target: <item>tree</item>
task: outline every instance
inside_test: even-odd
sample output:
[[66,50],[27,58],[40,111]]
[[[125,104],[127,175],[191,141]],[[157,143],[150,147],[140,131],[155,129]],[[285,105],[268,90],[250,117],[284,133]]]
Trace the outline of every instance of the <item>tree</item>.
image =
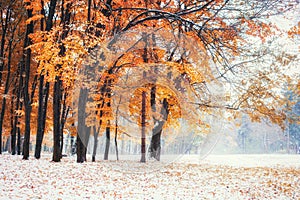
[[[21,8],[23,6],[20,1],[7,1],[1,5],[1,44],[0,55],[1,59],[0,74],[0,79],[1,87],[4,86],[1,91],[2,97],[2,104],[0,118],[0,154],[2,151],[2,134],[4,126],[3,122],[5,119],[7,109],[6,109],[9,98],[11,98],[10,104],[11,108],[15,107],[14,106],[14,94],[17,93],[17,86],[11,93],[11,85],[17,82],[17,78],[14,74],[18,70],[13,66],[18,65],[18,60],[21,57],[19,52],[22,47],[19,42],[23,35],[19,33],[22,32],[24,28],[24,21],[23,17],[25,14],[25,9]],[[16,128],[13,126],[16,125],[17,115],[14,116],[15,110],[13,109],[10,109],[11,135],[11,144],[12,154],[16,153]],[[18,102],[15,109],[19,111],[18,106]],[[18,144],[18,154],[20,151],[20,147]],[[18,139],[19,144],[20,139]],[[8,126],[5,127],[8,128]]]
[[[34,29],[34,25],[32,21],[27,24],[25,37],[24,44],[24,55],[23,59],[24,65],[22,62],[22,68],[21,66],[22,73],[19,74],[25,74],[24,87],[24,92],[23,90],[24,97],[25,117],[25,131],[24,135],[23,154],[23,159],[27,160],[29,157],[29,153],[30,133],[31,129],[30,128],[30,122],[32,107],[31,102],[32,104],[32,99],[29,92],[29,81],[30,77],[31,61],[31,50],[32,49],[28,48],[31,44],[31,40],[29,36],[29,35],[33,33]],[[31,4],[27,3],[28,7],[27,8],[27,16],[29,20],[33,15],[32,16],[33,8],[29,6]]]
[[[46,118],[49,93],[49,89],[50,85],[49,82],[44,83],[45,75],[44,77],[43,70],[40,74],[39,81],[38,105],[38,115],[37,126],[36,141],[35,154],[35,158],[39,159],[40,157],[42,145],[45,129]],[[40,22],[40,31],[44,31],[44,24],[46,20],[46,26],[45,31],[51,32],[50,31],[53,26],[53,20],[56,9],[57,0],[52,0],[50,1],[49,12],[48,17],[45,16],[44,1],[41,1],[41,15],[43,15],[43,17]]]
[[286,104],[284,109],[287,117],[286,121],[287,125],[286,129],[287,143],[287,151],[290,152],[291,144],[292,144],[296,153],[299,151],[300,139],[300,132],[299,134],[300,128],[299,124],[300,110],[300,104],[297,85],[293,85],[290,81],[288,84],[288,91],[285,91]]
[[[67,119],[72,100],[77,95],[82,94],[77,100],[83,107],[79,114],[74,108],[71,113],[75,119],[79,115],[86,121],[79,122],[77,144],[84,151],[79,151],[77,160],[84,162],[87,142],[81,142],[80,134],[90,135],[90,131],[95,125],[94,137],[97,142],[98,133],[106,129],[110,134],[114,118],[111,103],[115,96],[119,82],[128,71],[132,72],[129,85],[128,94],[124,94],[124,98],[128,103],[119,107],[119,115],[136,122],[137,126],[142,127],[141,120],[142,92],[136,88],[147,88],[145,115],[146,133],[148,129],[159,134],[151,134],[153,144],[149,150],[155,159],[159,159],[159,145],[163,127],[176,126],[178,118],[186,118],[190,123],[205,127],[205,116],[212,112],[222,115],[224,109],[232,118],[239,109],[249,115],[252,120],[259,121],[263,117],[268,117],[270,121],[284,127],[285,115],[281,108],[285,104],[279,91],[288,78],[294,78],[294,74],[286,74],[284,70],[298,62],[299,54],[285,52],[276,45],[275,37],[282,32],[270,19],[274,16],[297,8],[297,0],[276,0],[271,2],[266,0],[257,0],[244,2],[223,0],[195,1],[135,1],[111,1],[87,0],[61,1],[52,0],[48,1],[24,1],[27,16],[19,25],[27,28],[22,43],[23,58],[13,58],[13,62],[20,63],[19,70],[11,68],[11,72],[18,71],[18,76],[14,81],[19,84],[17,90],[9,89],[5,92],[9,95],[14,93],[15,102],[10,107],[11,112],[15,110],[19,117],[12,120],[12,130],[16,130],[17,125],[25,134],[25,153],[27,157],[31,129],[36,129],[30,123],[40,118],[37,124],[37,149],[35,157],[39,158],[40,147],[43,140],[43,132],[53,131],[54,143],[53,161],[60,161],[63,142],[63,132],[66,123],[72,123]],[[0,63],[1,81],[11,79],[2,73],[7,68],[9,43],[8,32],[10,26],[7,15],[2,15],[0,56],[6,60]],[[74,84],[79,71],[86,76],[84,67],[95,75],[90,83],[83,81],[79,86],[83,91],[71,92],[78,89]],[[229,91],[230,97],[225,101],[223,92],[217,93],[217,85],[223,85]],[[140,82],[139,87],[135,87],[134,82],[142,81],[142,73],[147,74],[147,81],[152,84]],[[7,8],[14,1],[8,1],[0,12],[8,12]],[[290,36],[298,33],[297,25],[289,31]],[[166,80],[162,80],[155,74],[155,70],[164,75]],[[34,93],[39,80],[39,95]],[[2,96],[1,105],[6,100]],[[34,114],[37,107],[38,117]],[[156,79],[151,79],[154,73]]]

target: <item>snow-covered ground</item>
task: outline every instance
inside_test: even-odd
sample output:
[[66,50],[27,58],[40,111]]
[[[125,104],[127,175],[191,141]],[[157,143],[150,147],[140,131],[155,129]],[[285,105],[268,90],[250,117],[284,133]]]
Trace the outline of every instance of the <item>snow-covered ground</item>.
[[116,161],[106,161],[88,162],[81,164],[75,163],[75,157],[64,157],[60,163],[50,162],[50,155],[45,155],[42,159],[38,160],[31,158],[27,161],[22,160],[20,156],[0,155],[0,199],[186,199],[300,199],[300,155],[210,155],[204,159],[196,155],[187,155],[171,157],[167,162],[164,156],[162,162],[150,161],[146,163],[139,163],[138,156],[132,159]]

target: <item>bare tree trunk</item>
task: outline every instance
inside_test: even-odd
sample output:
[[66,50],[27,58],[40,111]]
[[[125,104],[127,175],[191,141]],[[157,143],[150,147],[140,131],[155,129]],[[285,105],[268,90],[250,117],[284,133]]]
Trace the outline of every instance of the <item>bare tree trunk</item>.
[[[13,51],[12,46],[13,38],[11,38],[8,45],[8,52],[9,52],[7,60],[7,74],[5,84],[4,93],[2,101],[2,107],[0,115],[0,136],[2,139],[2,134],[3,122],[5,114],[6,108],[6,96],[4,95],[8,94],[10,82],[11,69],[11,65],[12,51]],[[15,134],[11,134],[12,139],[11,137],[12,144],[11,149],[12,147],[12,153],[14,156],[15,152]],[[1,85],[1,81],[0,79],[0,83]],[[13,142],[14,140],[14,144]],[[1,150],[0,152],[1,154]]]
[[[24,135],[23,152],[23,159],[27,160],[29,157],[29,153],[30,133],[30,119],[32,107],[31,106],[31,102],[29,94],[29,84],[30,74],[31,54],[31,49],[25,47],[28,47],[31,43],[29,36],[29,34],[33,33],[34,27],[33,22],[30,22],[27,26],[26,30],[24,50],[25,48],[25,62],[23,68],[23,72],[25,73],[24,92],[24,96],[25,116],[25,131]],[[28,9],[27,11],[28,19],[32,17],[32,10]]]
[[[16,92],[16,88],[14,88],[12,92],[13,96],[11,99],[10,115],[11,115],[10,119],[11,127],[11,139],[12,137],[11,141],[12,155],[15,155],[16,151],[16,127],[13,125],[15,124],[14,119],[15,118],[14,113],[15,107],[14,109],[14,104]],[[17,85],[16,83],[15,85]]]
[[108,120],[108,126],[106,128],[106,143],[105,147],[104,160],[108,160],[108,156],[110,144],[110,125]]
[[163,100],[163,105],[160,113],[163,117],[163,119],[162,120],[158,120],[155,126],[152,131],[153,131],[152,135],[151,142],[149,149],[150,157],[154,158],[159,161],[160,160],[161,150],[161,138],[162,130],[164,125],[167,120],[169,112],[168,107],[168,103],[166,99]]
[[53,94],[53,137],[53,156],[52,161],[56,162],[60,162],[61,157],[60,144],[60,125],[61,127],[60,120],[61,102],[61,81],[58,76],[57,76],[55,80]]
[[115,138],[114,139],[115,143],[115,147],[117,160],[119,160],[118,144],[117,142],[118,130],[118,115],[116,115],[115,128]]
[[67,101],[66,103],[67,95],[68,97],[67,91],[65,91],[63,97],[63,105],[61,117],[60,122],[61,120],[60,129],[60,134],[61,146],[60,150],[61,152],[61,156],[63,152],[64,140],[64,134],[63,132],[65,124],[69,111],[69,107],[67,107]]
[[48,81],[45,85],[45,90],[44,87],[44,76],[42,75],[40,76],[39,87],[39,98],[38,117],[38,121],[36,139],[35,158],[39,159],[40,157],[43,139],[44,135],[46,120],[48,99],[49,95],[49,83]]
[[77,162],[81,163],[86,161],[86,153],[87,143],[89,138],[89,134],[87,131],[85,120],[86,118],[86,107],[88,95],[88,89],[86,88],[81,88],[80,90],[78,108],[78,125],[77,142],[76,140],[77,148]]
[[140,162],[141,162],[145,163],[146,161],[146,140],[145,131],[146,115],[146,93],[144,90],[142,93],[142,106],[141,115],[142,113],[141,120],[142,127],[141,138],[141,158]]
[[99,129],[100,129],[99,127],[97,131],[97,129],[96,126],[93,126],[94,141],[93,151],[92,158],[92,162],[95,162],[96,161],[95,157],[96,157],[98,142]]
[[[108,119],[107,123],[106,132],[106,142],[105,149],[104,160],[108,160],[109,149],[110,143],[110,122]],[[111,99],[111,79],[109,79],[106,81],[105,88],[107,88],[103,91],[107,93],[108,102],[107,103],[107,107],[110,108],[111,106],[110,97]],[[103,103],[105,103],[105,99],[103,99]],[[105,95],[102,97],[105,98]]]

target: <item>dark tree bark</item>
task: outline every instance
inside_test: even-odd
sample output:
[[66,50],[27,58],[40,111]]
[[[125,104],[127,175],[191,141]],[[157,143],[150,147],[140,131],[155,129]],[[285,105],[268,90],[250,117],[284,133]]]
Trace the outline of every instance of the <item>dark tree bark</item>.
[[46,120],[47,108],[49,93],[49,85],[48,81],[45,85],[45,89],[44,86],[44,76],[42,75],[40,76],[39,85],[39,100],[38,114],[38,118],[37,123],[38,121],[36,138],[35,157],[37,159],[39,159],[41,155],[42,145],[44,135]]
[[[5,45],[5,44],[7,40],[7,34],[9,34],[9,31],[8,31],[10,23],[12,12],[11,4],[7,6],[6,11],[6,13],[4,16],[1,11],[1,23],[2,21],[1,28],[2,28],[1,35],[0,54],[0,86],[2,86],[2,78],[5,62],[5,58],[4,60],[6,48]],[[5,111],[5,107],[6,99],[4,95],[2,102],[2,109],[0,115],[0,154],[2,154],[2,142],[3,144],[2,137],[2,129]],[[10,39],[9,46],[10,50],[12,44],[11,44],[13,39]],[[5,89],[6,93],[4,94],[7,94],[6,87],[7,84],[6,83],[5,85]],[[9,78],[9,75],[7,75],[7,78]],[[10,62],[10,57],[9,60],[8,62]],[[5,16],[5,19],[3,19],[4,17]],[[10,52],[9,52],[10,54],[12,53]],[[8,79],[6,82],[7,83]]]
[[[20,155],[21,155],[22,149],[21,132],[20,127],[18,125],[20,124],[19,120],[19,116],[15,115],[14,118],[14,123],[12,129],[17,132],[17,154]],[[16,110],[22,110],[23,106],[23,104],[20,100],[20,99],[22,95],[22,91],[21,87],[23,83],[23,79],[22,76],[19,75],[19,81],[17,90],[16,101]],[[18,73],[22,72],[19,66]]]
[[[85,124],[86,114],[86,106],[88,98],[88,89],[86,88],[81,88],[80,90],[78,108],[78,116],[77,137],[76,142],[77,162],[80,163],[87,161],[86,156],[87,148],[89,137],[90,131],[87,131],[86,122]],[[92,160],[94,163],[95,159],[98,139],[98,133],[95,132],[95,130],[94,130],[94,134],[95,140],[93,150]],[[91,0],[88,0],[88,11],[87,22],[90,23],[91,17]]]
[[77,147],[77,162],[80,163],[85,162],[86,160],[86,150],[88,142],[89,136],[89,132],[87,131],[86,122],[85,124],[86,116],[86,107],[88,96],[88,89],[86,88],[81,88],[80,90],[78,108],[78,127],[77,132],[78,130],[76,143]]
[[[10,116],[11,115],[10,119],[11,127],[11,141],[12,155],[15,155],[16,151],[16,127],[14,127],[14,109],[15,111],[14,104],[16,92],[16,88],[15,87],[12,91],[13,97],[11,99]],[[15,85],[17,85],[16,82]]]
[[53,140],[53,156],[52,160],[55,162],[60,162],[61,157],[60,144],[60,128],[61,124],[60,120],[61,104],[61,81],[59,77],[57,76],[54,84],[53,97]]
[[[35,158],[39,159],[40,157],[42,146],[46,121],[47,109],[48,100],[49,94],[49,82],[46,82],[46,85],[45,83],[43,74],[40,74],[39,85],[39,93],[38,100],[39,104],[38,111],[37,130],[36,139]],[[53,25],[53,19],[57,2],[57,0],[51,0],[49,9],[48,13],[49,13],[47,18],[46,21],[46,31],[50,31]],[[44,2],[43,0],[41,1],[42,7],[41,14],[45,16],[45,11],[43,8]],[[41,22],[41,29],[43,32],[44,28],[44,19],[42,19]]]
[[162,129],[168,117],[169,111],[168,107],[169,107],[168,103],[166,99],[163,100],[163,105],[160,113],[163,117],[163,119],[162,120],[158,120],[157,119],[156,124],[152,131],[152,136],[150,145],[149,149],[150,157],[154,158],[159,161],[160,160],[161,150],[161,139]]
[[87,161],[86,155],[87,151],[87,147],[89,139],[90,132],[92,127],[80,126],[82,128],[78,128],[78,132],[81,131],[81,134],[77,134],[77,141],[76,139],[77,147],[77,161],[78,163],[82,163],[86,161]]
[[[109,149],[110,143],[110,122],[108,119],[107,123],[106,132],[106,142],[105,149],[104,160],[108,160]],[[108,98],[107,107],[110,108],[111,106],[111,101],[110,103],[111,95],[111,79],[108,79],[106,84],[107,98]],[[103,98],[105,98],[104,96]],[[105,103],[105,100],[104,101]]]
[[[8,94],[10,82],[11,70],[11,62],[13,49],[12,45],[13,41],[13,36],[12,36],[9,41],[8,45],[8,49],[7,66],[7,74],[5,83],[4,94],[2,100],[2,104],[0,116],[0,136],[2,139],[2,134],[3,122],[5,114],[6,108],[6,95]],[[11,142],[12,146],[11,146],[13,156],[15,153],[15,138],[16,140],[15,133],[14,135],[12,131],[11,134]],[[15,29],[12,31],[12,35],[14,35]],[[1,80],[0,83],[1,85]]]
[[[99,127],[97,130],[96,126],[93,126],[94,142],[92,157],[92,162],[95,162],[96,160],[96,155],[98,143],[98,137],[100,129]],[[101,127],[101,122],[100,125]]]
[[[32,108],[31,106],[31,102],[29,94],[29,84],[30,74],[31,54],[31,49],[25,47],[28,47],[31,43],[29,36],[29,34],[33,33],[34,27],[33,22],[31,22],[27,25],[24,45],[25,53],[25,62],[23,67],[25,74],[24,89],[23,94],[24,92],[24,97],[25,117],[25,131],[24,135],[23,152],[23,159],[27,160],[29,157],[29,153],[30,133],[30,117]],[[29,9],[27,11],[28,19],[32,17],[32,11],[33,10]]]
[[[114,140],[115,144],[115,148],[117,160],[119,160],[119,156],[118,145],[117,136],[118,138],[118,118],[119,106],[118,104],[116,112],[115,125],[115,136]],[[119,103],[120,105],[120,100]],[[121,98],[120,99],[121,101]]]
[[141,134],[141,158],[140,162],[141,162],[145,163],[146,161],[146,144],[145,131],[146,115],[146,93],[144,90],[142,93],[142,101],[141,118],[142,129]]
[[21,149],[22,149],[21,142],[22,144],[21,137],[21,131],[19,127],[17,129],[17,155],[21,155],[21,151],[22,153]]
[[109,149],[110,145],[110,124],[109,124],[110,122],[108,121],[108,126],[106,128],[106,143],[105,147],[104,160],[108,160]]
[[[4,66],[4,60],[1,60],[4,58],[5,48],[6,38],[8,31],[8,27],[10,22],[11,12],[11,5],[9,5],[6,10],[6,17],[4,21],[3,19],[4,14],[1,17],[4,22],[3,23],[1,27],[2,27],[1,39],[0,52],[0,84],[2,83],[2,77]],[[0,153],[1,151],[2,147],[1,149],[0,147]],[[1,142],[0,146],[2,143],[1,141],[0,144]],[[1,136],[0,138],[2,138]]]
[[[78,134],[77,136],[76,143],[77,162],[79,163],[83,163],[83,162],[87,161],[86,154],[87,152],[88,138],[84,138]],[[83,131],[84,135],[89,135],[90,128],[91,127],[87,128],[85,126],[83,130],[78,129],[78,131]]]
[[[61,156],[62,158],[61,151],[61,145],[60,141],[62,132],[63,123],[64,116],[62,116],[63,112],[61,109],[63,85],[62,84],[61,75],[56,75],[55,80],[53,91],[53,123],[54,121],[53,128],[53,135],[54,139],[53,146],[53,161],[56,162],[60,162]],[[61,22],[64,28],[62,33],[61,40],[64,40],[67,36],[69,31],[69,27],[68,26],[70,22],[71,16],[71,3],[69,2],[65,5],[64,6],[64,1],[62,1],[62,8],[66,10],[62,10]],[[60,49],[59,56],[64,56],[65,54],[66,49],[63,43],[60,43]],[[58,71],[61,67],[60,65],[56,65]]]

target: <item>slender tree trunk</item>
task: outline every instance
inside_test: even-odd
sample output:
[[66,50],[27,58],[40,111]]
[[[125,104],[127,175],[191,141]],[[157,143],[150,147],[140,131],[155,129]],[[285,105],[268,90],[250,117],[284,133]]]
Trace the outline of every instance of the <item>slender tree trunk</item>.
[[39,84],[39,92],[38,103],[39,101],[38,110],[37,128],[36,140],[35,153],[35,158],[38,159],[40,158],[42,143],[44,134],[42,133],[42,129],[43,111],[43,100],[44,80],[44,76],[42,75],[40,75]]
[[[0,53],[0,87],[2,84],[2,76],[5,63],[4,60],[5,46],[6,40],[6,36],[8,32],[7,30],[10,22],[11,14],[11,7],[9,6],[6,10],[6,17],[3,23],[2,19],[3,21],[3,16],[1,16],[2,28],[1,38]],[[2,101],[2,106],[2,110],[0,116],[0,154],[2,154],[2,130],[3,122],[5,111],[5,102],[4,103],[3,105],[3,101],[5,101],[7,101],[6,100],[5,96]]]
[[[0,58],[3,59],[4,57],[5,50],[6,36],[8,32],[7,30],[10,22],[11,14],[11,6],[9,6],[6,10],[6,17],[3,24],[3,21],[2,23],[3,17],[4,16],[1,16],[2,20],[1,19],[2,25],[1,41],[0,50]],[[2,81],[2,77],[4,66],[4,60],[0,62],[0,84]],[[2,147],[1,149],[0,147],[0,153],[1,151]]]
[[[21,155],[22,150],[21,143],[21,131],[19,126],[18,126],[20,122],[19,121],[19,116],[13,114],[14,112],[14,110],[11,111],[11,112],[14,117],[13,127],[12,128],[13,134],[17,133],[17,154],[20,155]],[[15,110],[22,110],[23,106],[22,102],[20,100],[21,94],[22,96],[22,91],[21,87],[23,83],[23,81],[22,76],[19,76],[18,84],[17,84],[18,86],[16,90],[16,106]],[[21,72],[20,68],[18,71]]]
[[14,104],[16,92],[16,88],[14,88],[12,92],[13,96],[11,99],[10,113],[11,117],[10,116],[11,128],[11,139],[12,137],[11,141],[12,155],[15,155],[16,151],[16,127],[14,127],[15,122],[14,119],[15,118],[14,113]]
[[[40,109],[38,112],[38,127],[36,139],[36,147],[35,156],[38,160],[40,157],[41,151],[43,139],[45,131],[47,115],[48,102],[49,96],[49,92],[50,86],[49,82],[46,82],[44,91],[43,92],[42,104]],[[43,85],[42,83],[41,85]]]
[[61,156],[62,154],[64,143],[64,136],[63,132],[65,124],[69,111],[69,107],[67,107],[67,104],[66,100],[68,95],[66,91],[65,90],[63,97],[63,105],[61,117],[61,125],[60,130],[61,140],[60,138],[61,142]]
[[110,144],[110,129],[109,120],[108,122],[108,126],[106,128],[106,143],[105,147],[104,160],[108,160],[108,156]]
[[[25,61],[24,66],[23,68],[25,73],[24,92],[24,97],[25,117],[25,131],[24,135],[23,152],[23,159],[27,160],[29,157],[29,153],[30,133],[30,124],[31,110],[32,110],[30,98],[29,93],[29,86],[30,74],[31,54],[31,49],[29,48],[24,48],[26,53],[25,54]],[[27,26],[26,30],[25,41],[25,47],[28,47],[31,43],[29,36],[29,34],[33,33],[33,22],[30,22]],[[27,11],[28,18],[29,20],[32,16],[32,10],[30,9],[28,10]]]
[[[22,65],[23,64],[19,63],[18,72],[18,86],[16,92],[16,110],[22,110],[23,108],[23,103],[21,102],[21,98],[23,94],[23,89],[22,91],[23,83],[23,78],[22,74],[23,72]],[[22,149],[23,148],[21,138],[21,131],[19,126],[20,124],[19,119],[20,117],[16,115],[14,117],[14,121],[13,130],[17,132],[17,154],[20,155],[21,155]]]
[[146,161],[146,140],[145,131],[146,115],[146,93],[144,90],[142,93],[142,101],[141,118],[142,129],[141,136],[141,158],[140,162],[141,162],[145,163]]
[[[99,127],[97,131],[97,129],[96,126],[93,126],[94,140],[93,152],[92,157],[92,162],[94,162],[97,160],[95,159],[96,157],[98,142],[98,137],[100,129]],[[101,119],[100,121],[100,128],[101,126]]]
[[53,118],[54,122],[53,127],[53,156],[52,160],[55,162],[60,162],[61,157],[60,144],[60,120],[61,102],[61,81],[59,77],[57,75],[56,78],[54,85],[53,96]]
[[[110,143],[110,122],[108,119],[107,123],[106,132],[106,144],[105,149],[104,160],[108,160],[109,149]],[[108,79],[107,81],[106,88],[108,101],[107,104],[108,110],[111,106],[111,79]],[[105,100],[104,101],[105,103]]]
[[[2,134],[3,122],[5,114],[6,108],[6,96],[4,95],[8,94],[10,79],[11,71],[11,67],[12,49],[12,44],[13,38],[11,38],[10,42],[9,40],[8,48],[9,54],[7,60],[8,60],[7,65],[7,74],[5,84],[4,94],[2,100],[2,104],[0,116],[0,135],[2,139]],[[13,145],[12,148],[12,153],[14,156],[15,152],[15,145]],[[10,136],[14,137],[13,136],[13,135]],[[13,138],[11,140],[12,142]],[[1,80],[0,83],[1,85]],[[15,137],[14,138],[15,140]]]
[[17,154],[20,155],[21,155],[21,151],[22,153],[21,148],[22,150],[21,141],[21,131],[19,127],[17,129]]
[[[149,148],[150,157],[155,157],[154,155],[155,147],[153,146],[160,146],[157,144],[157,140],[161,141],[160,140],[160,136],[158,134],[158,130],[156,130],[159,123],[159,119],[158,121],[153,115],[152,118],[154,122],[154,126],[155,126],[152,130],[152,136]],[[151,88],[150,95],[150,102],[152,113],[155,113],[156,111],[156,87],[154,84]]]
[[119,156],[118,145],[117,139],[118,133],[118,107],[117,110],[115,124],[115,139],[114,137],[115,147],[117,160],[119,160]]
[[71,155],[74,155],[76,153],[75,144],[74,140],[75,140],[74,136],[71,135],[70,139],[71,137],[70,141],[71,151]]

